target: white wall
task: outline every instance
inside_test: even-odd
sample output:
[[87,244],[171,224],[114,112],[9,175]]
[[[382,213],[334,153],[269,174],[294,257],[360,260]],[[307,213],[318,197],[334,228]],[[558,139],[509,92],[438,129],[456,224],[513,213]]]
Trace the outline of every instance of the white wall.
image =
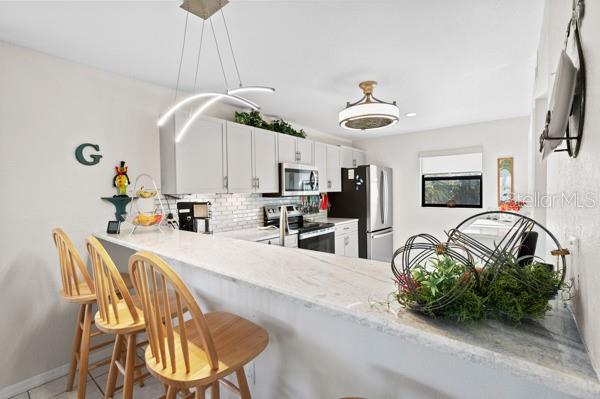
[[[555,195],[592,192],[596,201],[595,206],[588,208],[579,208],[572,203],[547,209],[547,218],[550,229],[558,233],[557,237],[565,246],[570,235],[579,239],[579,248],[571,246],[573,253],[569,260],[569,273],[575,283],[575,298],[571,303],[581,332],[588,348],[592,362],[600,376],[600,271],[599,262],[600,250],[600,159],[598,155],[600,151],[600,114],[598,110],[600,106],[600,1],[587,1],[585,17],[583,21],[581,34],[587,72],[587,100],[583,141],[579,155],[576,159],[571,159],[565,154],[552,154],[547,161],[547,178],[548,194]],[[560,1],[554,0],[545,3],[549,14],[559,14],[560,23],[550,26],[558,40],[562,43],[566,22],[569,18],[569,7]],[[547,60],[550,64],[545,67],[554,72],[558,59],[558,55]],[[534,132],[538,137],[540,132]]]
[[[112,181],[114,165],[123,159],[129,163],[129,175],[132,180],[140,173],[148,173],[160,179],[158,132],[155,122],[158,115],[172,103],[174,94],[171,90],[77,64],[26,49],[0,42],[0,186],[2,190],[0,206],[4,214],[0,229],[0,354],[0,397],[7,392],[2,389],[65,364],[68,360],[77,307],[60,299],[58,292],[60,279],[58,262],[51,236],[51,229],[60,225],[71,236],[79,251],[85,256],[84,240],[92,231],[105,229],[107,221],[114,218],[114,208],[99,197],[113,195]],[[99,144],[103,157],[97,166],[84,166],[76,162],[74,152],[75,146],[86,142]],[[232,119],[234,109],[221,105],[212,108],[209,114]],[[309,138],[335,140],[325,134],[309,130]]]
[[[368,162],[393,167],[393,176],[394,248],[400,247],[410,235],[426,232],[441,238],[445,237],[443,231],[455,227],[462,219],[479,212],[497,208],[497,157],[514,157],[515,191],[523,193],[527,191],[527,146],[529,127],[529,117],[488,122],[372,139],[354,142],[355,146],[367,151]],[[448,150],[476,146],[481,146],[483,150],[483,209],[453,208],[421,208],[421,185],[419,153],[426,151]]]
[[[65,364],[68,360],[77,307],[61,300],[58,293],[60,277],[57,257],[51,237],[51,228],[61,226],[72,237],[78,249],[84,253],[84,238],[93,231],[105,228],[107,220],[114,218],[112,206],[99,198],[115,194],[112,187],[113,166],[122,160],[128,161],[131,179],[143,171],[159,178],[158,137],[155,118],[172,99],[171,91],[78,65],[0,42],[0,133],[1,185],[0,208],[4,211],[0,243],[0,303],[2,326],[0,333],[0,388]],[[103,157],[97,166],[84,166],[76,162],[74,152],[75,146],[86,142],[99,144]]]

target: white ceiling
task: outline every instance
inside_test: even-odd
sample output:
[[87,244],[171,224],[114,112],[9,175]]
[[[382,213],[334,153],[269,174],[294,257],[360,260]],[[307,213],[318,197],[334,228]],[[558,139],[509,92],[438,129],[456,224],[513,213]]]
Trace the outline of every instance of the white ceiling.
[[[264,113],[282,116],[292,122],[348,138],[393,134],[525,115],[529,113],[536,52],[543,7],[542,0],[499,0],[277,1],[232,0],[224,9],[244,85],[271,85],[278,90],[274,95],[256,93],[251,97],[261,104]],[[185,15],[178,1],[77,1],[64,2],[0,1],[0,39],[95,67],[167,86],[175,86]],[[337,113],[347,102],[360,99],[358,82],[369,79],[380,81],[375,93],[382,100],[397,101],[402,114],[415,111],[418,117],[401,119],[398,125],[376,132],[349,133],[337,126]],[[200,72],[201,90],[223,90],[224,86],[211,32],[207,23]],[[190,17],[182,80],[188,90],[192,88],[201,19]],[[215,25],[231,87],[237,86],[237,81],[221,18],[217,13]]]

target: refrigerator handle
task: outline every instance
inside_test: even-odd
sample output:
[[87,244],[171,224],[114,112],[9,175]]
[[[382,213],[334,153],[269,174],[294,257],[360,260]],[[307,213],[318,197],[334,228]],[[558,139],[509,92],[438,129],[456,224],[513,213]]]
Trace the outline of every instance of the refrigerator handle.
[[379,195],[381,222],[383,224],[385,223],[385,219],[384,198],[384,173],[381,169],[379,181],[380,183]]
[[382,223],[386,224],[390,222],[388,220],[389,200],[389,185],[387,172],[383,171],[382,172],[382,173],[384,177],[384,191],[383,195],[384,199],[384,222]]

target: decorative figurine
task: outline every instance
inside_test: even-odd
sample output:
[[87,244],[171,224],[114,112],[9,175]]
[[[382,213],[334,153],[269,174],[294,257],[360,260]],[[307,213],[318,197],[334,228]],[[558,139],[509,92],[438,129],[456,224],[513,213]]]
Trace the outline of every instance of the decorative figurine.
[[121,161],[119,166],[115,166],[115,170],[116,174],[113,180],[113,186],[117,188],[117,193],[116,197],[128,197],[127,192],[127,186],[131,183],[127,174],[128,168],[126,165],[125,161]]

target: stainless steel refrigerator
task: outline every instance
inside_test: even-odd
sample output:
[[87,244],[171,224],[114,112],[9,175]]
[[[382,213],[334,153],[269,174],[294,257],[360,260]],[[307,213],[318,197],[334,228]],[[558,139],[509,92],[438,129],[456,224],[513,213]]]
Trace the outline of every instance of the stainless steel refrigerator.
[[392,169],[375,165],[364,165],[354,168],[342,169],[342,192],[328,194],[330,204],[329,217],[355,218],[359,219],[359,257],[363,258],[390,262],[394,251],[393,244],[392,190]]

